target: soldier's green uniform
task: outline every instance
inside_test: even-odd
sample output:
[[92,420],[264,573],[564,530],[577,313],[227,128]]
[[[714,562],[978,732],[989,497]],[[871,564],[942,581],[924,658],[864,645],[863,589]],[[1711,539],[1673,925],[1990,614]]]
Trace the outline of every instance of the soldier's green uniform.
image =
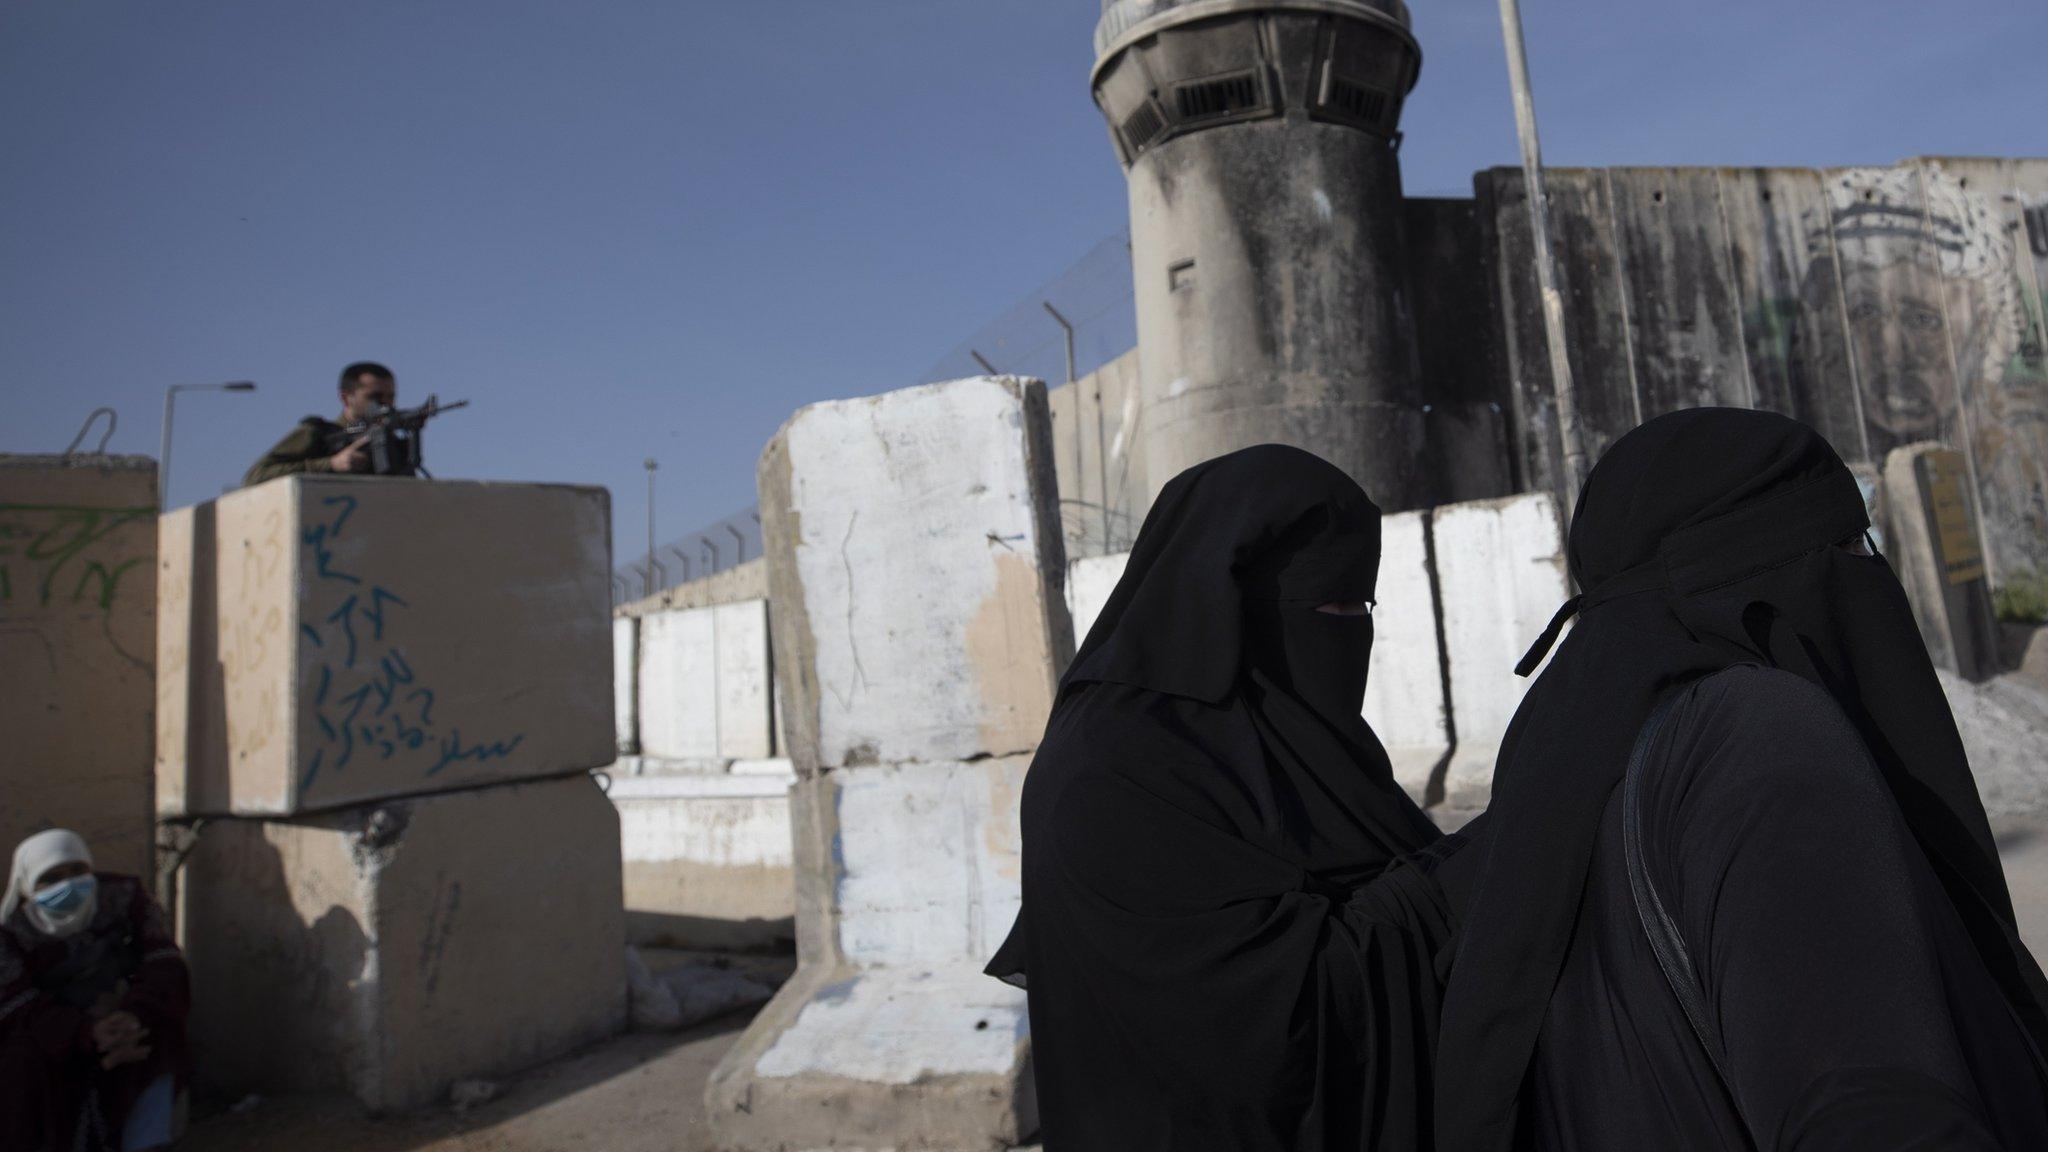
[[251,486],[279,476],[297,473],[327,473],[332,471],[329,458],[338,450],[341,426],[318,416],[308,416],[252,466],[244,475],[243,486]]

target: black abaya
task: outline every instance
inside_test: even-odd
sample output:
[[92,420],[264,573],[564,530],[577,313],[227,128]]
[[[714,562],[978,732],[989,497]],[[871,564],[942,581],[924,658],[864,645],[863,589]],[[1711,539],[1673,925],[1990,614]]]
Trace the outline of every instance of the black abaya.
[[[2018,937],[2004,877],[1958,734],[1897,578],[1883,559],[1857,548],[1869,523],[1855,479],[1817,433],[1785,417],[1749,410],[1691,409],[1655,418],[1617,441],[1587,478],[1571,528],[1567,558],[1580,588],[1526,660],[1531,667],[1574,610],[1582,616],[1520,706],[1503,743],[1485,828],[1446,876],[1461,926],[1440,1029],[1435,1099],[1440,1152],[1491,1152],[1523,1145],[1538,1118],[1529,1086],[1539,1037],[1574,1028],[1588,1070],[1607,1062],[1597,999],[1560,1007],[1553,996],[1570,965],[1585,963],[1583,934],[1642,932],[1635,916],[1596,915],[1589,904],[1616,863],[1602,836],[1633,744],[1658,704],[1704,678],[1744,664],[1792,677],[1831,700],[1882,784],[1894,826],[1843,817],[1823,843],[1876,852],[1881,838],[1918,863],[1885,894],[1943,906],[1921,920],[1927,939],[1947,955],[1974,957],[1971,977],[1951,966],[1888,984],[1902,997],[1938,988],[1956,1010],[1978,1011],[1986,989],[2023,1042],[2027,1058],[2016,1072],[1975,1079],[1980,1097],[2022,1090],[2021,1112],[2041,1096],[2048,1035],[2048,983]],[[1850,1012],[1884,1013],[1885,1004],[1838,1004],[1824,1018],[1762,1020],[1776,1045],[1830,1044],[1858,1034]],[[1744,960],[1808,946],[1796,917],[1783,934],[1718,930],[1705,947],[1742,943]],[[1796,870],[1756,878],[1745,899],[1794,907],[1806,874]],[[1815,967],[1809,979],[1852,978],[1883,967],[1873,955],[1841,955]],[[1691,1132],[1662,1130],[1649,1146],[1683,1146]],[[1880,1114],[1851,1107],[1829,1113],[1837,1125]],[[1769,997],[1722,987],[1723,1009],[1740,1010],[1728,997]],[[1616,1091],[1656,1093],[1664,1085],[1635,1081]],[[1664,979],[1654,961],[1628,979]],[[1754,850],[1764,857],[1784,845],[1766,836]],[[1603,1105],[1624,1111],[1645,1102],[1615,1097]],[[1848,754],[1813,771],[1845,772]],[[2004,1100],[1984,1100],[1990,1114],[2005,1114]],[[1730,1066],[1737,1093],[1749,1070]]]
[[1445,842],[1393,780],[1384,751],[1360,717],[1371,618],[1317,612],[1318,604],[1370,600],[1378,556],[1378,511],[1341,471],[1302,451],[1265,445],[1200,465],[1166,486],[1141,532],[1123,577],[1070,670],[1023,789],[1023,909],[990,974],[1027,982],[1042,1133],[1048,1152],[1412,1150],[1427,1145],[1429,1062],[1437,1024],[1435,958],[1449,931],[1443,898],[1430,874]]
[[1905,1148],[1967,1152],[2048,1148],[2048,1113],[2025,1034],[2011,1014],[1852,726],[1827,692],[1787,672],[1740,665],[1685,688],[1645,751],[1636,811],[1645,868],[1693,961],[1730,1082],[1724,1083],[1662,972],[1640,921],[1625,862],[1623,794],[1617,790],[1603,809],[1583,906],[1537,1042],[1526,1109],[1527,1146],[1542,1152],[1629,1152],[1763,1148],[1802,1152],[1856,1152]]

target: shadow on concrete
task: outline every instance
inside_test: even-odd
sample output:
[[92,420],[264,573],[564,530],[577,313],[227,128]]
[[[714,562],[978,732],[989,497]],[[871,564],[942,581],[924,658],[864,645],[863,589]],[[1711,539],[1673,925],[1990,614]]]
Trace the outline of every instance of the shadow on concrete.
[[352,911],[332,904],[308,921],[298,909],[311,893],[293,893],[278,849],[264,835],[264,821],[224,818],[207,823],[185,863],[179,886],[180,934],[192,977],[193,1007],[190,1026],[199,1101],[261,1093],[341,1090],[346,1082],[341,1027],[355,1016],[366,987],[358,980],[370,951],[370,936]]
[[689,1152],[710,1146],[703,1114],[703,1087],[718,1059],[736,1042],[754,1014],[748,1009],[678,1033],[629,1033],[594,1044],[547,1065],[498,1081],[499,1096],[461,1113],[449,1105],[372,1117],[348,1096],[332,1091],[262,1099],[239,1115],[218,1107],[198,1114],[180,1152],[524,1152],[572,1148],[624,1152]]
[[636,910],[628,906],[626,913],[627,940],[637,946],[744,953],[793,953],[795,946],[794,917],[730,919]]

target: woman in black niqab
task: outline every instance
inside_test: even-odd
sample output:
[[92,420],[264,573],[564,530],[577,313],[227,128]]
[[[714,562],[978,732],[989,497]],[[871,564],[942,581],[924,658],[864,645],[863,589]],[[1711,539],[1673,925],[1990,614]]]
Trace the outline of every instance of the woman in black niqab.
[[1043,1140],[1050,1152],[1409,1150],[1427,1145],[1427,1075],[1437,1021],[1433,955],[1449,934],[1443,899],[1430,875],[1439,834],[1393,779],[1386,754],[1360,715],[1372,637],[1370,614],[1379,554],[1379,511],[1342,471],[1304,451],[1268,444],[1192,467],[1165,487],[1143,526],[1123,576],[1069,670],[1023,791],[1023,910],[989,973],[1027,985]]
[[1857,482],[1821,436],[1782,415],[1735,409],[1693,409],[1656,418],[1617,441],[1584,483],[1567,552],[1580,589],[1523,664],[1528,670],[1575,611],[1580,617],[1512,721],[1497,764],[1488,822],[1448,874],[1462,926],[1445,1000],[1436,1071],[1440,1151],[1750,1147],[1818,1149],[2046,1147],[2041,1053],[2048,1048],[2048,984],[2019,939],[1999,859],[1954,723],[1900,586],[1885,560],[1862,545],[1868,522]]

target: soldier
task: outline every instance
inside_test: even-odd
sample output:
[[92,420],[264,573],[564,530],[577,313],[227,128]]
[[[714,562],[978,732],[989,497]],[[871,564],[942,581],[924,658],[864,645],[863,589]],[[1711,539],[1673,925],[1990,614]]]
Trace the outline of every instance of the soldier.
[[360,437],[336,451],[332,447],[345,425],[366,419],[374,410],[395,406],[396,390],[394,373],[383,365],[372,362],[356,362],[341,370],[339,394],[342,405],[341,423],[310,415],[250,468],[243,479],[244,487],[293,473],[348,473],[369,471],[370,463],[366,448],[369,436]]

